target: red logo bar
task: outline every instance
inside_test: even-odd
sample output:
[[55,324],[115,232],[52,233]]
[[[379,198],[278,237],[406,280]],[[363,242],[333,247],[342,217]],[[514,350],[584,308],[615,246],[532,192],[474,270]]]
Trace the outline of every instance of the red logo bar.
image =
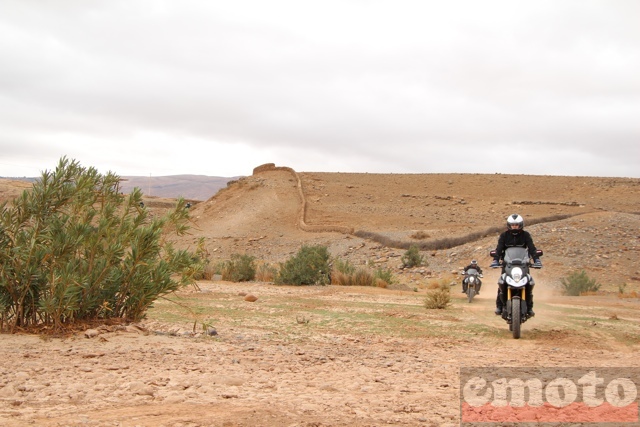
[[541,406],[528,406],[516,407],[508,406],[498,407],[488,404],[478,407],[474,407],[464,402],[462,406],[462,422],[581,422],[585,423],[628,422],[638,422],[639,418],[638,406],[635,402],[624,407],[617,407],[605,402],[598,406],[592,407],[580,402],[576,402],[561,408],[545,403]]

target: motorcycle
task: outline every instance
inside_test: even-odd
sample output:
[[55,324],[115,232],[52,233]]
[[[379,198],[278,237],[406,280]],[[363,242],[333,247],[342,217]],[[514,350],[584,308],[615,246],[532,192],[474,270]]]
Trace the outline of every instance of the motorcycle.
[[463,281],[466,280],[466,293],[469,303],[471,303],[474,297],[479,293],[481,285],[482,284],[480,278],[483,278],[482,274],[480,274],[476,268],[470,268],[463,272]]
[[[527,248],[518,247],[511,247],[506,249],[502,264],[504,273],[500,276],[499,285],[506,283],[507,294],[506,305],[503,311],[502,316],[509,325],[509,329],[512,333],[514,339],[519,339],[521,335],[521,324],[528,320],[525,286],[529,284],[532,286],[536,284],[529,272],[533,265],[530,261]],[[543,250],[537,250],[536,255],[539,257],[543,255]],[[495,251],[491,251],[491,256],[495,258]]]

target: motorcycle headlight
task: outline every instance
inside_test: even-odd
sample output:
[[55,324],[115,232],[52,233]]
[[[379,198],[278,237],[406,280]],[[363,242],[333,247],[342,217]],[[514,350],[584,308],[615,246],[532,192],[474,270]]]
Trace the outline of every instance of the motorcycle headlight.
[[468,281],[469,281],[470,284],[473,284],[475,282],[475,278],[474,276],[470,276]]
[[516,267],[512,269],[511,274],[513,279],[517,282],[518,282],[521,280],[523,273],[522,269],[520,267]]

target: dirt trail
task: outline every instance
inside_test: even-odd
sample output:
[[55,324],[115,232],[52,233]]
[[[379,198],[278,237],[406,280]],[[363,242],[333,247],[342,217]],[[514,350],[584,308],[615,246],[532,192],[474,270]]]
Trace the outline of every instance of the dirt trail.
[[[505,323],[492,314],[492,292],[483,293],[469,305],[462,294],[455,294],[452,309],[428,311],[421,306],[423,294],[372,288],[314,287],[283,287],[252,283],[202,282],[200,291],[179,293],[181,303],[192,301],[208,315],[196,319],[216,327],[217,336],[192,335],[194,323],[182,306],[160,302],[145,323],[146,333],[137,328],[102,333],[90,339],[78,334],[64,339],[5,334],[0,352],[3,367],[0,379],[0,423],[7,426],[256,426],[376,426],[380,425],[453,426],[459,423],[459,368],[463,366],[638,366],[640,320],[636,302],[600,297],[540,299],[537,317],[524,325],[522,340],[511,340]],[[259,296],[257,303],[247,303],[241,295],[249,293]],[[609,312],[616,312],[620,320],[606,320]],[[625,330],[637,338],[624,337]]]

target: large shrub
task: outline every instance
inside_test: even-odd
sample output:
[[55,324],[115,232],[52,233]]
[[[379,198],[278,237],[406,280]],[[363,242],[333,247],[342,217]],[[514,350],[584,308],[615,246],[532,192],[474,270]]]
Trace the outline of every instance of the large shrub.
[[581,272],[574,272],[565,278],[561,278],[561,283],[564,295],[574,296],[578,296],[584,293],[591,292],[595,292],[599,290],[600,286],[595,279],[590,278],[584,270],[579,271]]
[[25,191],[10,204],[0,204],[0,308],[2,312],[1,327],[7,324],[11,329],[41,324],[59,327],[74,321],[107,318],[141,319],[156,299],[192,282],[192,278],[202,268],[201,257],[183,250],[176,250],[166,238],[170,233],[183,234],[187,231],[188,211],[183,200],[179,200],[175,208],[162,217],[151,217],[142,204],[142,194],[138,188],[126,197],[120,193],[120,177],[110,172],[103,176],[93,168],[84,168],[77,162],[62,158],[54,172],[45,171],[29,192]]
[[330,256],[327,247],[323,246],[304,246],[292,257],[288,259],[285,263],[281,264],[278,274],[275,279],[275,284],[305,285],[324,284],[329,283],[329,274],[330,270],[329,261]]

